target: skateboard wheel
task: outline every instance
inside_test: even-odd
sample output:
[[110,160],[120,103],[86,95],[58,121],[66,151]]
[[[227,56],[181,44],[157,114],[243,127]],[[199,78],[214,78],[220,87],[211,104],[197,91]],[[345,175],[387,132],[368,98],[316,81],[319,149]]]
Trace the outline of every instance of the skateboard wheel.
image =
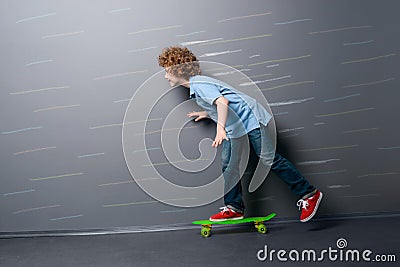
[[209,237],[211,234],[211,228],[209,227],[203,226],[201,229],[201,235],[205,238]]
[[257,229],[259,233],[265,234],[267,231],[266,226],[262,224],[258,225]]

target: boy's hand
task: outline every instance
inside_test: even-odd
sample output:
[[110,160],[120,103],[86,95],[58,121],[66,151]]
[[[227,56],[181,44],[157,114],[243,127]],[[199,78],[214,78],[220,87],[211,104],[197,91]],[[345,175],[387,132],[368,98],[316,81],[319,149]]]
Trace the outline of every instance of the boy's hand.
[[212,147],[216,148],[220,145],[221,145],[224,140],[229,140],[226,133],[225,129],[222,126],[218,125],[217,127],[217,131],[216,136],[212,144]]
[[205,111],[203,111],[197,112],[194,111],[187,114],[188,117],[197,117],[194,121],[196,122],[202,119],[209,118],[208,113]]

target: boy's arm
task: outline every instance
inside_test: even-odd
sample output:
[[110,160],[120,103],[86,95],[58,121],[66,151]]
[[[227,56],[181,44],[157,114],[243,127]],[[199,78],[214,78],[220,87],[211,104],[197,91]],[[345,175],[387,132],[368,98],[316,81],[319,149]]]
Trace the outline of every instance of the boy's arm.
[[226,123],[228,114],[228,106],[229,102],[225,97],[221,96],[214,101],[214,103],[217,107],[218,120],[217,125],[217,131],[216,136],[212,145],[215,148],[222,144],[223,140],[229,140],[226,133],[225,128]]

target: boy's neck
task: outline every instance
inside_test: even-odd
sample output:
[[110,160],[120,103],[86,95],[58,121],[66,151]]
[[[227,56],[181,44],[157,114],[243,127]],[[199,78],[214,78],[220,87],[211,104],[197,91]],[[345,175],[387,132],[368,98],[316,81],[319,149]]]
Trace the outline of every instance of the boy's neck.
[[187,88],[190,88],[190,77],[189,80],[182,78],[181,83],[181,85]]
[[188,81],[181,84],[181,85],[187,88],[190,88],[190,82]]

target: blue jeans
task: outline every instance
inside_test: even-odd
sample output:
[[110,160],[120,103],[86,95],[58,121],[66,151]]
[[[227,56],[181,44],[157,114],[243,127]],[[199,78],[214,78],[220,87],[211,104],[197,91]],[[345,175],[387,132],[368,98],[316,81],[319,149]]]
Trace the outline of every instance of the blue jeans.
[[259,158],[261,162],[267,166],[271,166],[271,170],[281,178],[285,182],[286,182],[292,192],[301,197],[305,196],[315,190],[316,188],[305,179],[295,167],[292,163],[278,153],[273,154],[274,150],[271,146],[272,142],[264,125],[251,131],[245,136],[238,138],[232,138],[223,141],[221,154],[222,168],[225,183],[224,188],[224,201],[225,205],[239,212],[243,212],[245,207],[242,198],[242,188],[240,180],[239,164],[240,164],[243,148],[247,141],[250,143],[251,149],[251,153],[255,153]]

